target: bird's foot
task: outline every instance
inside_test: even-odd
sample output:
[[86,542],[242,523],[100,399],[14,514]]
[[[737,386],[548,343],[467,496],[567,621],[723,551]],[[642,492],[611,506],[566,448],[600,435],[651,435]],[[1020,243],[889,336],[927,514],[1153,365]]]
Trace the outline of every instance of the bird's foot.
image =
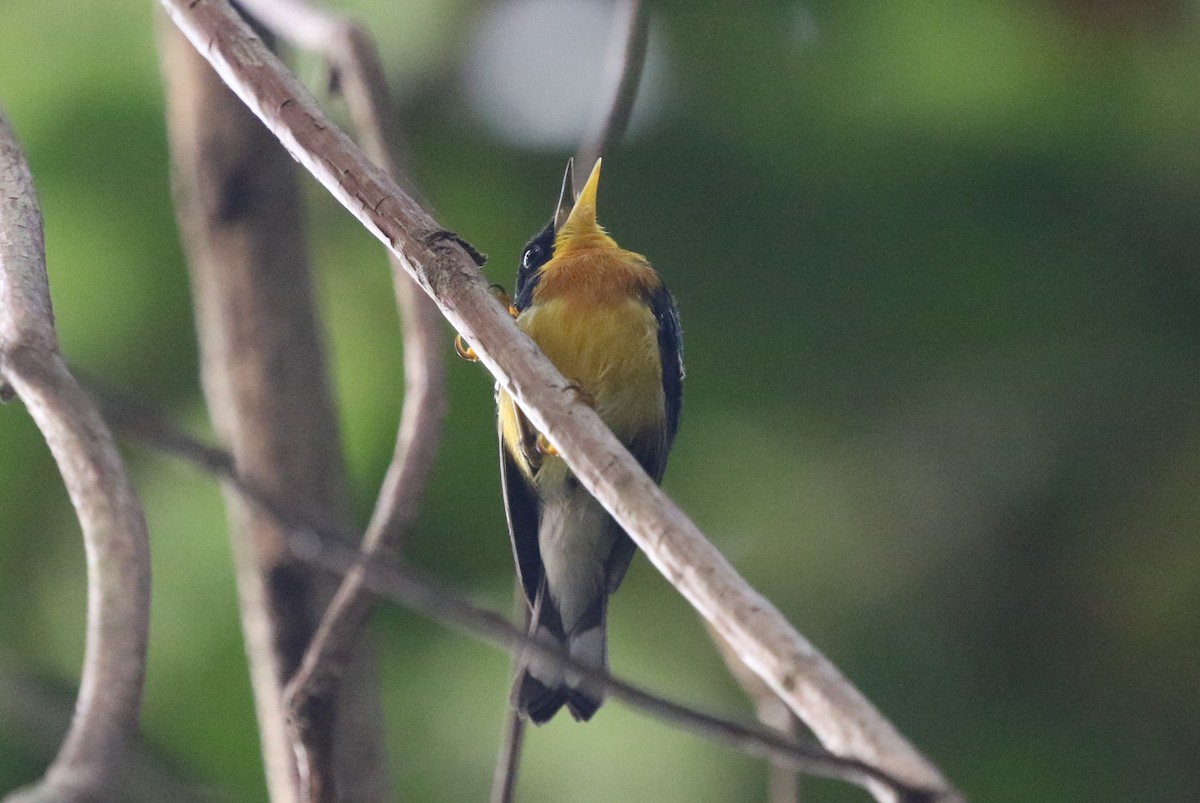
[[576,400],[595,409],[595,397],[578,384],[572,383],[567,385],[566,389],[574,392]]
[[[515,319],[520,314],[513,304],[510,296],[505,288],[498,284],[489,285],[489,290],[506,309],[509,315]],[[454,343],[455,352],[462,358],[472,362],[479,362],[479,357],[473,348],[466,343],[461,334],[457,334]]]
[[519,310],[513,305],[511,297],[507,291],[502,285],[496,284],[492,284],[488,288],[497,299],[507,310],[510,316],[516,319],[519,315]]
[[536,438],[536,448],[539,454],[546,456],[558,456],[559,452],[555,446],[549,442],[545,435],[539,432]]
[[454,348],[459,357],[472,362],[479,362],[479,355],[464,341],[461,334],[457,334],[454,341]]
[[[536,437],[535,442],[536,450],[540,455],[549,456],[558,456],[559,452],[555,446],[549,442],[545,435],[539,432]],[[578,384],[572,383],[566,386],[566,389],[574,392],[578,401],[594,408],[595,406],[595,400],[593,396],[585,390]]]

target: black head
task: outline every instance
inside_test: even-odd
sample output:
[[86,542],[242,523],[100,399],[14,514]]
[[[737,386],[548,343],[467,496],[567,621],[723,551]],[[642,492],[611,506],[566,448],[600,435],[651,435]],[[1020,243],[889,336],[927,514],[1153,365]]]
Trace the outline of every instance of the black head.
[[537,284],[542,266],[552,258],[554,251],[554,242],[556,234],[568,217],[575,201],[572,177],[573,159],[568,159],[558,202],[554,215],[550,221],[523,249],[518,269],[513,304],[519,311],[527,308],[532,302],[533,291]]
[[553,256],[554,238],[554,225],[552,221],[528,243],[523,250],[518,268],[513,304],[517,310],[522,311],[532,303],[532,293],[538,282],[540,269]]

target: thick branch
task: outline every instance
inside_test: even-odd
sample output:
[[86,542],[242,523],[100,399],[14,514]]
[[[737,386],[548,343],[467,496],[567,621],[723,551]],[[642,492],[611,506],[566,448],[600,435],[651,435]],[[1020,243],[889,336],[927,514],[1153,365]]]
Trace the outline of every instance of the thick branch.
[[[461,239],[443,229],[347,139],[321,112],[309,94],[258,41],[222,0],[162,0],[174,20],[223,77],[307,169],[369,230],[393,251],[474,349],[502,387],[514,396],[535,427],[549,438],[581,482],[606,507],[664,575],[834,752],[878,767],[915,788],[924,788],[950,799],[958,796],[936,770],[767,600],[753,590],[652,481],[527,336],[523,335],[489,292]],[[876,792],[881,799],[891,799],[886,791]]]
[[143,514],[110,433],[94,405],[67,368],[58,351],[45,265],[42,225],[29,170],[5,116],[0,111],[0,383],[20,396],[46,439],[61,472],[83,531],[88,577],[88,621],[84,662],[74,720],[57,757],[38,786],[10,797],[10,801],[76,801],[118,798],[131,740],[136,732],[144,677],[149,620],[150,564],[147,528]]
[[[396,558],[416,516],[436,454],[446,405],[440,317],[434,305],[389,253],[404,340],[405,395],[394,453],[362,544],[363,562]],[[389,119],[389,97],[378,51],[366,31],[350,19],[325,13],[295,0],[243,0],[242,7],[281,38],[324,54],[335,73],[366,153],[391,176],[396,176],[395,162],[384,133],[384,121]],[[361,570],[348,572],[325,613],[297,671],[285,691],[298,748],[312,755],[320,746],[312,742],[311,718],[336,700],[340,682],[374,607],[374,599],[365,586]],[[324,784],[308,782],[302,792],[306,799],[318,800]]]
[[[214,425],[235,456],[239,470],[275,495],[320,520],[339,522],[346,516],[340,441],[332,398],[325,376],[323,352],[304,242],[295,169],[287,155],[176,30],[166,29],[162,41],[176,205],[189,265],[201,349],[203,386]],[[322,778],[332,795],[335,725],[352,703],[356,738],[346,756],[361,761],[353,780],[378,779],[379,789],[347,797],[371,801],[386,796],[387,773],[382,766],[381,716],[371,668],[365,666],[355,694],[336,711],[332,701],[309,720],[309,738],[321,747],[310,755],[298,756],[289,737],[282,689],[298,667],[331,592],[330,582],[290,555],[277,524],[233,495],[228,498],[243,624],[271,798],[275,802],[297,800],[300,777]]]

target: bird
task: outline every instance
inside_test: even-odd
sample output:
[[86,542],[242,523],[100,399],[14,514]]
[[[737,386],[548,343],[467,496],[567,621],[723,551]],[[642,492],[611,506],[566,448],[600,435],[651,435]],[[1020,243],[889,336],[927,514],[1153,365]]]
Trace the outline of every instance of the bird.
[[[510,309],[516,321],[653,478],[661,482],[680,421],[684,372],[680,321],[675,300],[645,257],[621,248],[597,222],[597,194],[602,161],[598,159],[577,199],[573,191],[572,162],[568,162],[557,207],[551,221],[523,248]],[[579,482],[554,447],[532,426],[509,394],[497,387],[501,474],[506,516],[517,573],[530,611],[530,638],[558,647],[577,662],[607,671],[606,615],[609,597],[621,584],[637,548],[628,535]],[[577,721],[588,721],[604,701],[602,687],[528,650],[519,658],[510,703],[534,724],[546,723],[565,705]]]

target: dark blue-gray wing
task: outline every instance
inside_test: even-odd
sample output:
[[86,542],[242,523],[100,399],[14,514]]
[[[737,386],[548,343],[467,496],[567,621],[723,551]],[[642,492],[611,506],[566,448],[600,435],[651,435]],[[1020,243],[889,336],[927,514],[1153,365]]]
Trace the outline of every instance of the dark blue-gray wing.
[[510,539],[518,575],[529,604],[533,605],[542,576],[543,570],[538,541],[538,528],[539,516],[537,499],[522,473],[500,439],[500,456],[501,480]]
[[[682,409],[684,368],[682,335],[677,307],[669,291],[663,286],[656,291],[651,300],[651,307],[658,324],[658,340],[661,359],[667,430],[665,447],[668,451],[678,431]],[[665,453],[662,459],[665,465]]]
[[[657,482],[662,481],[669,452],[678,429],[682,407],[683,349],[678,312],[673,298],[665,287],[660,287],[650,298],[651,309],[658,323],[658,339],[662,365],[662,377],[665,405],[665,426],[663,431],[639,433],[627,446],[649,475]],[[631,539],[621,531],[607,564],[608,591],[614,591],[623,579],[636,549]]]

